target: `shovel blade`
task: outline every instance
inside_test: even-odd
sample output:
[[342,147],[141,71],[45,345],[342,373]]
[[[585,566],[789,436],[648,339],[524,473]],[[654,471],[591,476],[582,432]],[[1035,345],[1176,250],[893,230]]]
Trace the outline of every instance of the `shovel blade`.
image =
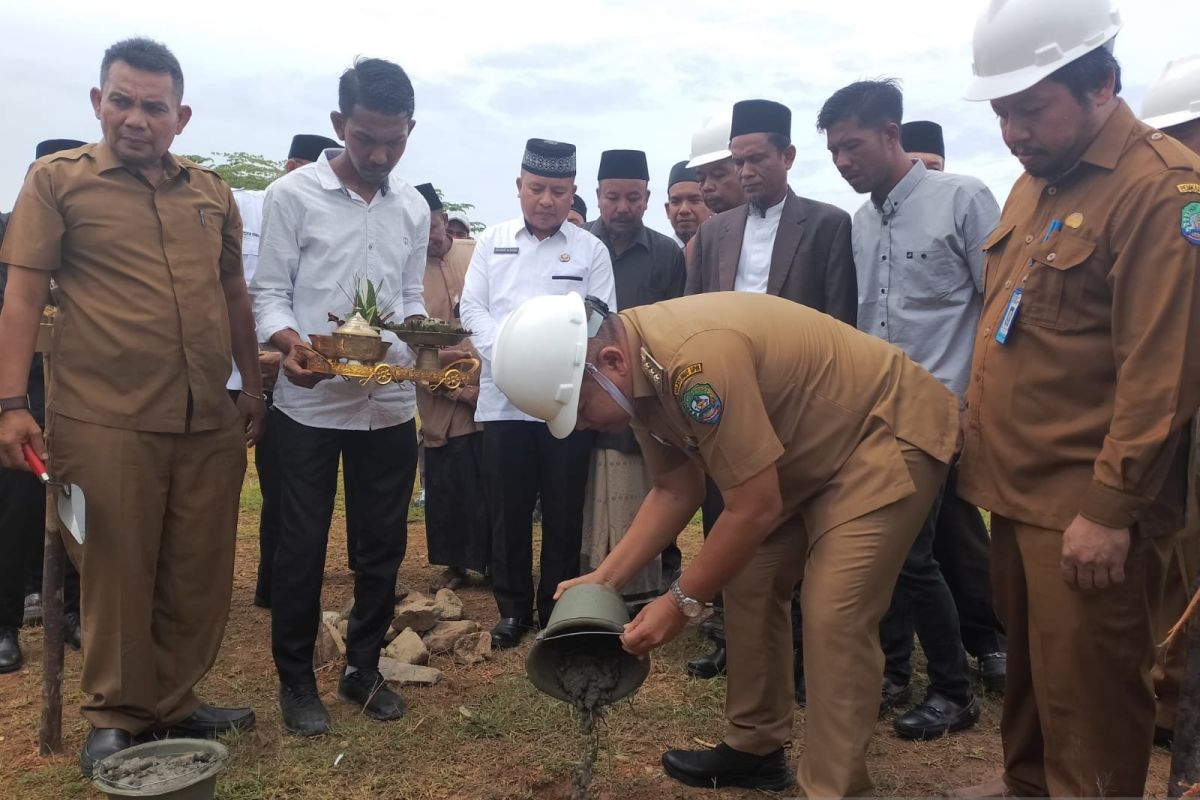
[[59,491],[57,501],[57,509],[60,521],[79,545],[84,544],[86,511],[84,495],[79,486],[71,484],[66,491]]

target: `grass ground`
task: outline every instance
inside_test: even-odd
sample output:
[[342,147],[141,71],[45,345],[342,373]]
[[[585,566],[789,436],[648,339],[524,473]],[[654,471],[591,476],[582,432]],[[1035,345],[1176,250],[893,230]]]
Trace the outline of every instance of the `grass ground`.
[[[568,796],[571,775],[580,755],[577,722],[566,707],[534,691],[524,676],[523,661],[528,644],[475,667],[459,666],[443,655],[430,662],[445,673],[437,687],[403,689],[410,710],[403,720],[388,725],[370,721],[336,699],[336,669],[319,673],[319,686],[335,720],[333,734],[309,741],[283,735],[275,699],[276,683],[269,651],[269,613],[251,605],[257,557],[257,513],[261,502],[252,470],[244,488],[234,592],[225,642],[217,664],[199,689],[212,702],[253,706],[258,711],[258,730],[228,739],[233,761],[217,786],[220,800],[363,800],[379,798],[402,800],[549,800]],[[766,796],[758,792],[690,790],[663,776],[658,762],[663,749],[716,742],[721,734],[724,680],[700,681],[687,678],[683,664],[702,648],[690,631],[656,655],[649,679],[633,700],[621,703],[608,714],[594,785],[601,800],[731,799]],[[25,630],[21,633],[28,664],[22,672],[0,677],[0,799],[47,800],[100,797],[78,774],[77,753],[88,728],[78,714],[79,655],[68,651],[64,699],[64,755],[40,758],[36,746],[40,699],[41,632]],[[878,796],[930,796],[995,775],[1000,767],[999,698],[988,695],[979,727],[946,739],[924,743],[903,742],[891,735],[888,722],[879,722],[869,756]],[[343,509],[339,503],[329,541],[324,608],[341,608],[351,597],[352,580],[346,565]],[[408,554],[400,573],[401,585],[424,591],[441,569],[426,564],[422,516],[414,511]],[[496,609],[486,588],[462,589],[466,615],[487,627],[496,622]],[[1163,795],[1168,765],[1166,752],[1154,752],[1149,791]],[[680,541],[687,557],[700,546],[696,525]],[[803,712],[797,714],[793,760],[804,748]]]

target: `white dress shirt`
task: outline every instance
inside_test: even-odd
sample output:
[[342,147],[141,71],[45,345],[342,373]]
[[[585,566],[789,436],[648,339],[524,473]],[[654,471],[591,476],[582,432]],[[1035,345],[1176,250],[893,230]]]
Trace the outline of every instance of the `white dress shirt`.
[[480,234],[468,270],[460,307],[462,323],[472,334],[472,341],[482,358],[481,383],[475,418],[481,422],[501,420],[541,421],[518,410],[494,384],[491,374],[492,345],[500,323],[525,300],[546,294],[563,295],[573,291],[584,297],[592,295],[606,302],[611,310],[616,311],[615,285],[609,252],[603,243],[588,231],[565,222],[555,234],[540,241],[528,230],[522,217],[489,228]]
[[[367,278],[378,287],[382,314],[391,311],[396,322],[413,315],[424,315],[423,285],[430,221],[429,205],[415,189],[396,175],[368,202],[342,185],[328,161],[341,150],[326,150],[317,161],[279,178],[266,191],[258,264],[251,286],[258,336],[265,340],[284,329],[292,329],[305,339],[311,334],[328,334],[336,327],[326,317],[331,312],[345,319],[349,314],[357,281]],[[323,381],[311,390],[294,385],[281,374],[273,395],[274,406],[297,422],[313,427],[350,430],[372,430],[405,423],[415,416],[415,392],[412,382],[381,385],[339,378]],[[412,352],[387,331],[382,337],[392,343],[387,362],[412,365]]]
[[748,207],[748,212],[733,290],[760,293],[767,292],[773,249],[786,196],[761,214],[751,203]]
[[[248,285],[253,277],[257,264],[261,229],[263,201],[266,190],[233,189],[233,195],[241,216],[243,225],[242,256],[245,279]],[[235,362],[227,386],[227,390],[236,391],[241,390],[243,383]]]
[[989,189],[977,178],[928,170],[918,160],[878,207],[871,198],[853,215],[852,242],[859,294],[858,328],[897,345],[962,399],[968,384],[977,324],[981,313],[985,257],[981,247],[999,221],[1000,209]]

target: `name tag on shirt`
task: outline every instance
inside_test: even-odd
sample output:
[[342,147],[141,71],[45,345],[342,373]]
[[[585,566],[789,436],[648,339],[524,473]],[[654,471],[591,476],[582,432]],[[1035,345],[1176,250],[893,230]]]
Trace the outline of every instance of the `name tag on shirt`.
[[995,333],[995,340],[1000,344],[1006,344],[1012,325],[1017,315],[1023,293],[1023,287],[1017,287],[1013,292],[1003,314],[1002,319]]
[[515,255],[519,254],[519,247],[502,247],[496,246],[493,251],[495,255]]

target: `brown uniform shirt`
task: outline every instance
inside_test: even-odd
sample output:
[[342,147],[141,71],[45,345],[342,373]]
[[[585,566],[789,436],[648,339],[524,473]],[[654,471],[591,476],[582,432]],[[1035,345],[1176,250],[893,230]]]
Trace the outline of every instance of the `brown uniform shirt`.
[[52,379],[55,389],[47,411],[107,427],[162,433],[211,430],[231,425],[237,414],[224,387],[230,372],[231,350],[228,314],[220,278],[241,274],[241,219],[229,188],[215,173],[169,154],[165,157],[166,177],[157,190],[123,165],[107,145],[101,142],[48,156],[32,165],[17,201],[0,254],[0,261],[17,266],[54,272],[60,304],[53,331]]
[[634,377],[636,419],[633,426],[652,474],[669,472],[690,457],[698,462],[722,490],[737,486],[774,463],[778,470],[786,517],[801,513],[812,541],[831,528],[910,495],[916,490],[902,455],[903,441],[948,464],[957,440],[958,403],[954,395],[896,347],[808,307],[770,295],[718,291],[622,311],[633,359],[642,362]]
[[[984,305],[974,351],[959,488],[963,498],[1025,524],[1063,531],[1077,514],[1113,528],[1135,524],[1148,536],[1180,529],[1185,505],[1186,426],[1200,398],[1200,159],[1174,140],[1140,123],[1122,101],[1072,171],[1054,182],[1023,174],[1009,195],[996,230],[983,247],[987,253]],[[1017,316],[1004,345],[996,341],[997,328],[1016,287],[1024,289]],[[1062,230],[1044,238],[1054,220],[1062,221]]]
[[[465,281],[465,275],[475,247],[474,240],[455,240],[449,253],[442,259],[428,258],[424,276],[424,303],[429,316],[461,325],[459,305]],[[433,394],[418,385],[417,402],[421,423],[422,442],[427,447],[440,447],[445,445],[448,439],[482,430],[482,425],[474,421],[474,405],[458,400],[461,390],[447,393]],[[477,356],[469,338],[464,340],[459,349],[465,349]]]

